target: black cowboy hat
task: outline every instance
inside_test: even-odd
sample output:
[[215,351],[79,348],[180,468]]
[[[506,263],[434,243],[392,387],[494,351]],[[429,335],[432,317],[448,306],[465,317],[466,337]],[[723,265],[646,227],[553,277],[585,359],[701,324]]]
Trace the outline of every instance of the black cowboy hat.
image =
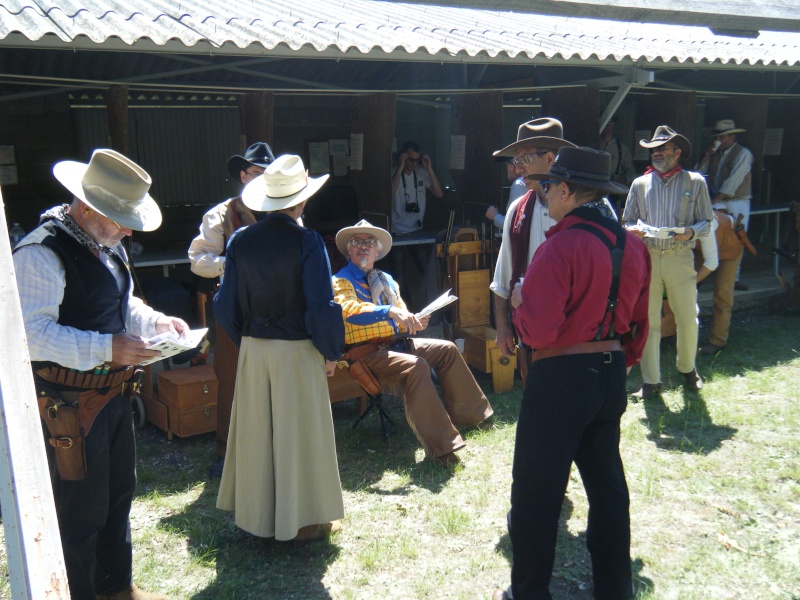
[[564,147],[559,152],[548,173],[527,175],[527,178],[533,180],[554,180],[567,182],[597,190],[610,194],[623,194],[629,192],[627,187],[612,180],[611,169],[611,161],[609,153],[586,147]]
[[248,147],[244,156],[234,155],[229,159],[227,166],[229,172],[235,181],[240,181],[240,173],[248,164],[265,168],[275,160],[275,158],[269,145],[264,142],[257,142]]

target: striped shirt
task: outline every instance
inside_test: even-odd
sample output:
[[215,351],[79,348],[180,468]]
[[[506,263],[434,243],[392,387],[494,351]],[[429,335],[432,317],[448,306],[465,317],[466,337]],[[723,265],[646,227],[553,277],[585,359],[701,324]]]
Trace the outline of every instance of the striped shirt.
[[699,237],[709,235],[713,213],[705,181],[701,174],[689,171],[681,171],[664,180],[655,173],[650,173],[635,179],[630,188],[622,218],[626,227],[634,227],[639,219],[653,227],[691,227],[694,231],[694,237],[690,240],[685,241],[672,238],[665,239],[643,238],[648,247],[663,250],[673,248],[692,248]]

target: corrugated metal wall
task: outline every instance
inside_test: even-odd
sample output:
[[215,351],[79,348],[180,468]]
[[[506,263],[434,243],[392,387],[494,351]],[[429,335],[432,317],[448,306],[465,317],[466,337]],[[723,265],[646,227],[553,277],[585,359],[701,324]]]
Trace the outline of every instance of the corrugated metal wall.
[[[161,206],[212,205],[239,192],[241,184],[230,180],[226,167],[229,156],[244,151],[240,146],[239,112],[237,107],[183,107],[163,107],[151,108],[130,107],[129,112],[129,157],[146,169],[153,179],[151,193]],[[77,107],[72,111],[77,149],[87,160],[94,148],[109,146],[109,135],[105,108],[89,108]]]

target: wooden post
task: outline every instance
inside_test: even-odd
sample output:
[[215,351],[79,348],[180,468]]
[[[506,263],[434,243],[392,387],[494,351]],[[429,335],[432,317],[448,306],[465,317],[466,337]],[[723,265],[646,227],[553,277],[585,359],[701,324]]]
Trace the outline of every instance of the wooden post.
[[368,219],[373,225],[389,229],[392,206],[391,178],[392,172],[392,141],[395,134],[396,112],[396,99],[393,92],[352,97],[352,117],[350,127],[351,134],[359,134],[363,136],[363,153],[361,170],[351,170],[350,178],[358,197],[359,209],[361,216]]
[[0,275],[0,329],[6,338],[0,349],[0,489],[11,592],[14,599],[37,600],[68,600],[70,597],[41,426],[10,246],[4,204],[0,193],[0,261],[3,271]]
[[274,94],[269,91],[262,90],[248,93],[241,98],[240,107],[240,126],[244,144],[243,151],[255,142],[267,142],[272,148],[274,131]]
[[128,92],[128,84],[118,84],[110,87],[105,94],[110,141],[110,148],[127,156],[129,148]]

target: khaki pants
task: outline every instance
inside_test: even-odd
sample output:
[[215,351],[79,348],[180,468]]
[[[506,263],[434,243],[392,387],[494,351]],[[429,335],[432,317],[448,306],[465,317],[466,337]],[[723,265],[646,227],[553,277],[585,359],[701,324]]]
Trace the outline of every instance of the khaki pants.
[[744,247],[737,258],[733,260],[721,260],[715,273],[713,313],[713,320],[708,341],[717,346],[723,347],[727,344],[734,297],[734,286],[743,255]]
[[687,248],[663,250],[649,248],[652,267],[649,300],[649,333],[641,361],[641,370],[643,382],[647,384],[656,384],[661,382],[660,371],[661,312],[663,301],[663,295],[665,288],[669,304],[674,313],[677,331],[677,370],[682,373],[689,373],[694,369],[698,342],[698,321],[696,275],[693,263],[693,252]]
[[[493,414],[492,408],[454,344],[448,341],[429,339],[406,340],[406,352],[399,352],[383,349],[363,360],[385,388],[397,387],[403,390],[406,419],[425,450],[437,457],[464,447],[465,442],[456,429],[456,425],[469,426],[478,424]],[[439,398],[431,377],[431,368],[436,370],[443,393],[443,399]]]

